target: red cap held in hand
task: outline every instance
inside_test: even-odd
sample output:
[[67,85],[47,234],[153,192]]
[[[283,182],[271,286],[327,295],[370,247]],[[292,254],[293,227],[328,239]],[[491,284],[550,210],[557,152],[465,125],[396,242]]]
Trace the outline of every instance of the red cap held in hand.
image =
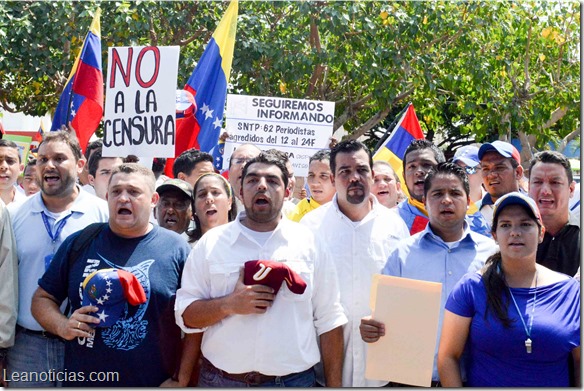
[[263,260],[253,260],[245,262],[244,275],[244,285],[251,285],[260,284],[274,288],[274,294],[278,293],[283,281],[285,281],[290,291],[297,294],[303,294],[307,286],[301,276],[292,270],[284,263],[275,261]]

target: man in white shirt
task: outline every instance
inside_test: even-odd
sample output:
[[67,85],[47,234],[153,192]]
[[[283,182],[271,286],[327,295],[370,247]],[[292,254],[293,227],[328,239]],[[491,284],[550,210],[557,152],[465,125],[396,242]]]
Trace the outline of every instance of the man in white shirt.
[[[204,332],[200,351],[203,356],[198,385],[204,387],[286,386],[291,387],[309,387],[315,384],[314,365],[323,359],[327,387],[340,387],[343,355],[342,326],[347,320],[339,301],[338,281],[331,260],[322,243],[308,230],[282,216],[282,207],[285,196],[289,195],[287,170],[283,162],[275,156],[265,152],[246,163],[243,171],[240,195],[245,208],[234,221],[208,231],[198,242],[187,259],[175,307],[175,316],[178,325],[188,334]],[[301,294],[286,279],[277,284],[278,292],[274,294],[274,288],[260,283],[244,285],[244,263],[256,260],[268,260],[284,269],[307,285]],[[268,267],[262,275],[255,274],[252,281],[263,281],[270,278],[272,270]],[[320,353],[316,337],[320,341]]]
[[400,240],[409,237],[407,226],[395,210],[387,208],[380,204],[371,192],[373,181],[372,161],[370,152],[363,143],[353,140],[346,140],[337,145],[331,150],[330,161],[336,193],[332,201],[305,215],[300,222],[313,229],[316,236],[326,244],[328,253],[332,254],[341,289],[341,302],[349,320],[343,329],[345,350],[342,387],[364,387],[381,386],[387,382],[365,379],[365,360],[366,344],[361,339],[359,333],[360,319],[370,313],[369,303],[372,275],[381,272],[389,255]]

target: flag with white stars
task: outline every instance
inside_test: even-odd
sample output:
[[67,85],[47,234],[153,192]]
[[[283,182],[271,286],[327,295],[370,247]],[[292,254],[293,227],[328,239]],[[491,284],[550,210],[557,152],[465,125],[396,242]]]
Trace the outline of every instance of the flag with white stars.
[[87,276],[83,282],[82,287],[83,292],[82,299],[82,306],[92,305],[98,307],[98,311],[92,314],[100,320],[98,327],[109,327],[116,323],[125,311],[128,304],[134,306],[145,303],[147,299],[144,289],[134,274],[130,272],[119,269],[109,268],[95,271]]
[[52,122],[51,131],[56,131],[69,124],[74,128],[82,150],[85,150],[90,138],[95,132],[102,118],[104,102],[101,43],[100,18],[101,10],[98,8],[79,54],[76,59],[64,89],[60,97]]
[[[197,110],[195,115],[197,123],[193,129],[177,128],[176,156],[188,149],[193,147],[205,152],[209,152],[217,145],[222,127],[224,110],[228,83],[233,56],[238,12],[238,0],[232,0],[195,68],[184,89],[191,92],[195,98]],[[191,137],[193,132],[197,133],[195,137]]]

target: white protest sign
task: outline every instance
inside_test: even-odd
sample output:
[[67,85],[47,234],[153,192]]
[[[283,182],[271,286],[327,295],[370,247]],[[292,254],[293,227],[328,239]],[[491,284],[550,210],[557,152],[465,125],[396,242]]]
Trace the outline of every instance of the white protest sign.
[[175,157],[175,101],[179,54],[179,46],[159,47],[146,46],[148,47],[110,47],[108,51],[108,64],[104,124],[103,157],[112,157],[132,155],[148,157]]
[[227,94],[226,129],[230,137],[225,144],[223,168],[227,169],[230,156],[235,148],[240,145],[250,143],[257,145],[260,149],[265,150],[274,148],[287,153],[294,168],[294,175],[302,177],[307,177],[309,158],[317,151],[328,147],[333,130],[334,114],[334,102],[240,95]]

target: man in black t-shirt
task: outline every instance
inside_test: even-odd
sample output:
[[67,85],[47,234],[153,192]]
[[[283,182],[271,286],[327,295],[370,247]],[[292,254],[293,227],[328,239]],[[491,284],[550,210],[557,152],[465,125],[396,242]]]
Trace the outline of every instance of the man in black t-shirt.
[[574,194],[575,185],[569,161],[564,155],[555,151],[543,151],[536,154],[530,162],[529,175],[529,196],[535,200],[541,213],[546,232],[542,243],[539,244],[537,254],[537,262],[553,270],[573,276],[578,272],[580,257],[580,228],[569,223],[569,200]]

